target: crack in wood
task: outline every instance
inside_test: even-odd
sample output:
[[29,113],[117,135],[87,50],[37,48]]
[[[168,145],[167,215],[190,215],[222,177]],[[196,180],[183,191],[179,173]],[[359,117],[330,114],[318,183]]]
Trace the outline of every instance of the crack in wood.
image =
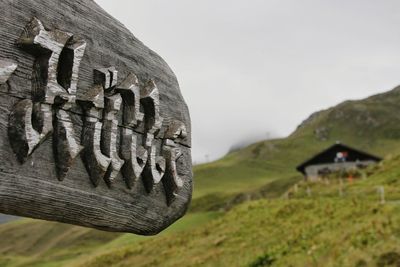
[[[85,112],[81,141],[77,140],[75,130],[69,112],[75,106],[79,68],[87,44],[72,34],[58,30],[47,31],[40,20],[33,18],[26,26],[17,43],[21,48],[36,56],[32,78],[32,86],[33,100],[22,100],[16,104],[10,116],[9,135],[12,147],[20,162],[24,163],[39,145],[53,132],[53,144],[58,177],[60,181],[64,179],[76,158],[83,150],[82,159],[94,186],[98,186],[100,179],[104,180],[110,188],[121,170],[129,189],[141,177],[149,194],[163,178],[170,180],[163,183],[167,193],[168,203],[172,202],[183,183],[177,175],[176,164],[180,154],[180,150],[174,141],[187,136],[186,126],[181,122],[173,120],[164,134],[164,144],[160,150],[154,143],[155,137],[163,125],[163,119],[160,115],[160,96],[156,83],[151,80],[144,87],[140,87],[137,76],[131,72],[124,81],[118,85],[118,70],[114,67],[94,69],[94,86],[85,96],[85,100],[77,100]],[[129,128],[135,129],[143,122],[145,139],[142,146]],[[120,134],[119,129],[118,114],[121,109],[123,112],[122,125],[127,128]],[[4,72],[15,67],[11,65],[5,65]],[[118,147],[119,142],[129,148]]]

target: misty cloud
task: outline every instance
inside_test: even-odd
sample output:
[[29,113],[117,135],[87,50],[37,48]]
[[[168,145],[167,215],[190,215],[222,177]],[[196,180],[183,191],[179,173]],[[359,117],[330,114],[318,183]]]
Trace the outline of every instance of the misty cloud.
[[317,0],[259,0],[243,1],[221,0],[217,1],[157,0],[120,0],[116,1],[96,0],[100,5],[123,23],[142,41],[165,59],[177,75],[181,85],[181,89],[191,111],[193,127],[193,155],[195,161],[202,161],[208,154],[213,159],[226,153],[233,144],[270,132],[282,136],[288,135],[304,119],[315,111],[338,103],[346,99],[356,99],[393,88],[400,83],[400,36],[398,28],[400,24],[400,1],[346,0],[331,1]]

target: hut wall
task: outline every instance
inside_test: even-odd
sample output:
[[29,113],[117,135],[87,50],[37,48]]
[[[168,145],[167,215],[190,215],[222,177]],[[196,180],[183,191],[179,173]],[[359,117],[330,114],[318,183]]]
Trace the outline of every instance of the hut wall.
[[317,181],[320,179],[321,173],[328,171],[329,172],[336,172],[344,170],[346,171],[349,170],[353,170],[373,164],[376,164],[376,161],[370,160],[368,161],[346,162],[337,163],[319,164],[315,165],[311,165],[305,168],[306,178],[309,181]]

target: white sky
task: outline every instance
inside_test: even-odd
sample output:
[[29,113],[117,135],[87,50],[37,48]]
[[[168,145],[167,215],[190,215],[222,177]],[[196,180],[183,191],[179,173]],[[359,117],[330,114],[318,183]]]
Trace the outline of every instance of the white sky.
[[199,1],[187,0],[96,0],[102,7],[128,27],[134,35],[164,58],[177,75],[184,96],[190,108],[193,127],[193,157],[196,162],[204,161],[207,154],[211,160],[221,156],[234,144],[247,139],[264,139],[269,132],[276,136],[285,136],[291,133],[300,122],[315,111],[329,107],[347,99],[357,99],[391,89],[400,83],[400,0],[394,0],[246,0],[203,0]]

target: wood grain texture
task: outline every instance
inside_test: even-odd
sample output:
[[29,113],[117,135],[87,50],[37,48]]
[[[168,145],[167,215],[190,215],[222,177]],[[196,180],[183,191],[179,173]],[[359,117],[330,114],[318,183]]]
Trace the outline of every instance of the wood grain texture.
[[[180,91],[176,77],[164,60],[134,37],[124,26],[109,15],[91,0],[0,0],[0,61],[18,65],[10,76],[8,72],[0,77],[8,80],[0,86],[0,212],[9,214],[75,224],[110,231],[129,232],[146,235],[157,234],[184,215],[190,202],[192,190],[191,131],[189,112]],[[121,173],[112,173],[113,184],[108,184],[102,179],[97,187],[93,185],[81,157],[77,157],[61,179],[58,179],[54,150],[54,139],[59,138],[57,134],[49,135],[22,164],[18,161],[10,143],[8,135],[10,114],[17,103],[24,99],[33,100],[32,96],[35,56],[22,49],[16,43],[26,25],[34,17],[40,20],[47,30],[58,30],[70,33],[86,43],[86,49],[80,65],[76,91],[76,101],[84,101],[94,88],[94,70],[113,67],[118,71],[118,79],[121,83],[134,73],[137,77],[138,86],[145,88],[150,80],[154,81],[159,91],[159,116],[163,118],[160,132],[155,134],[153,145],[160,152],[169,141],[164,139],[172,135],[170,126],[179,121],[185,126],[185,134],[175,142],[182,155],[172,164],[165,164],[176,169],[171,179],[180,185],[179,191],[170,181],[161,181],[149,189],[142,177],[135,182],[130,181],[128,186]],[[73,125],[72,133],[76,140],[80,140],[85,122],[85,112],[78,104],[59,113],[59,119],[71,118],[62,125]],[[133,130],[137,136],[137,143],[145,143],[149,131],[144,123]],[[110,120],[118,130],[122,132],[124,112],[119,112],[117,116]],[[110,155],[117,163],[116,147],[106,142]],[[119,139],[115,145],[122,145]],[[130,109],[135,109],[134,103]]]

